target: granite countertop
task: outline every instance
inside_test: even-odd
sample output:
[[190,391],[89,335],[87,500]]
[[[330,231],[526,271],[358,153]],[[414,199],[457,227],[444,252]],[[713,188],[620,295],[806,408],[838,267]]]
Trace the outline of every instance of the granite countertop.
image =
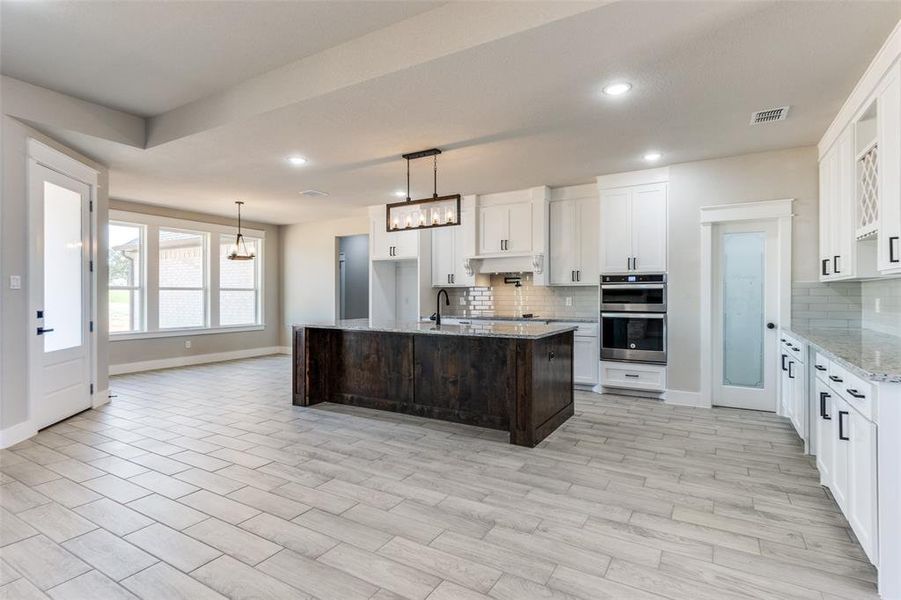
[[592,316],[543,316],[539,315],[530,317],[514,316],[488,315],[479,315],[475,316],[465,315],[449,315],[442,314],[442,318],[466,320],[493,320],[519,322],[568,322],[591,323],[597,323],[599,319],[598,315]]
[[296,324],[295,327],[323,328],[356,331],[366,331],[474,337],[510,338],[521,339],[538,339],[566,332],[575,331],[575,327],[571,326],[547,324],[539,322],[480,323],[453,325],[455,324],[442,324],[439,328],[431,321],[384,321],[371,324],[368,319],[351,319],[327,323]]
[[901,383],[901,337],[873,330],[860,328],[823,328],[797,326],[787,329],[819,349],[826,355],[870,381]]

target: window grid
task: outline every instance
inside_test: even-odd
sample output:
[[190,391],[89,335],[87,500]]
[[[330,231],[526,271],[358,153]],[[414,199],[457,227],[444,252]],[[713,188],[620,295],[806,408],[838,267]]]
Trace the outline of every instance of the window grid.
[[[209,266],[209,234],[202,231],[165,227],[159,227],[158,272],[158,300],[159,330],[201,328],[209,328]],[[189,292],[199,292],[199,303],[190,297],[198,295]],[[197,264],[193,264],[197,253]],[[173,285],[173,283],[183,283],[183,285]],[[197,311],[197,315],[192,315],[192,311]]]

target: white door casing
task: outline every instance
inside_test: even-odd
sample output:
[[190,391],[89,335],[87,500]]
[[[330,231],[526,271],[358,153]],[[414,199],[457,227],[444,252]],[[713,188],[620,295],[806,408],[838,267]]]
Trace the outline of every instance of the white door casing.
[[29,317],[26,321],[29,342],[29,421],[36,430],[45,427],[92,406],[93,385],[96,380],[96,342],[92,324],[96,302],[96,283],[91,267],[95,250],[95,223],[91,208],[96,194],[97,174],[93,169],[35,140],[29,140],[29,231],[31,239],[28,252],[28,299]]

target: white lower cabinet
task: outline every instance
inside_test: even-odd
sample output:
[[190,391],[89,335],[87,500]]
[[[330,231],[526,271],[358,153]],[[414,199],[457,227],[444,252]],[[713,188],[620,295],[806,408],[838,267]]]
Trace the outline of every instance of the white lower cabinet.
[[598,383],[599,363],[599,356],[598,337],[578,336],[574,336],[574,383],[584,385],[594,385]]
[[870,419],[875,391],[870,385],[817,353],[814,361],[813,390],[810,399],[814,404],[816,418],[817,449],[816,463],[820,473],[821,483],[829,488],[835,500],[850,524],[866,555],[874,565],[879,565],[877,494],[877,425]]
[[628,389],[651,392],[664,392],[666,388],[666,366],[653,364],[617,362],[611,361],[601,361],[601,382],[604,387]]

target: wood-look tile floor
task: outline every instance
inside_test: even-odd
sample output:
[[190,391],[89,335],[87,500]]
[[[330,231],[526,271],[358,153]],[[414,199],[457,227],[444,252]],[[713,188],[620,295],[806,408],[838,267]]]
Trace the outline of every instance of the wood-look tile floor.
[[770,414],[674,407],[648,400],[577,393],[576,415],[535,450],[511,446],[502,432],[329,404],[303,410],[290,405],[290,358],[279,356],[116,377],[111,384],[116,397],[108,406],[77,415],[0,454],[0,598],[106,599],[315,598],[322,600],[388,599],[470,600],[595,599],[876,598],[873,571],[787,422]]

